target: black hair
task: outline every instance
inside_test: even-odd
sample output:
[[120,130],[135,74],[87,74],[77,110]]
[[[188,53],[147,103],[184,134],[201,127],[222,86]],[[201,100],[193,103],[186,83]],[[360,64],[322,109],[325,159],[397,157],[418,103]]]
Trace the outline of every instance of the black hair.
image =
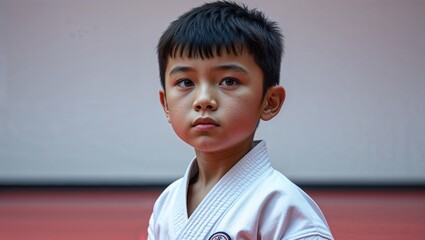
[[247,6],[227,1],[215,1],[217,2],[206,3],[185,13],[172,22],[160,38],[157,48],[161,84],[165,91],[165,72],[169,57],[173,58],[185,56],[191,58],[199,57],[203,59],[221,55],[224,50],[229,54],[234,54],[238,55],[245,51],[252,55],[256,63],[262,70],[264,78],[263,81],[263,93],[272,86],[279,84],[281,60],[283,53],[283,37],[276,23],[267,19],[263,13],[255,9],[249,9]]

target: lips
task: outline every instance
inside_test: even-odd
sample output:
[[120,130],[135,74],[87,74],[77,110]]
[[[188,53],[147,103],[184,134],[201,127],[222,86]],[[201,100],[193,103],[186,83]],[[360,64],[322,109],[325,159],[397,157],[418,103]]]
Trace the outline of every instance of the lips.
[[192,127],[199,131],[208,131],[213,129],[219,126],[219,125],[214,119],[207,117],[201,117],[199,118],[198,118],[193,122]]

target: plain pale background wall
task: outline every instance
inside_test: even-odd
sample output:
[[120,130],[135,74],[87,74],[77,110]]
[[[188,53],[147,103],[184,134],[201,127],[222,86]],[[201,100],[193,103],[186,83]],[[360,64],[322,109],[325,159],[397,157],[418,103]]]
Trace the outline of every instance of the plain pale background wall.
[[[164,117],[158,98],[159,82],[155,49],[158,38],[172,20],[203,1],[61,0],[0,0],[0,183],[102,183],[136,183],[147,184],[168,182],[181,176],[193,155],[193,150],[177,138]],[[249,7],[257,7],[273,20],[278,21],[284,33],[286,44],[281,80],[287,91],[287,100],[280,115],[271,121],[261,124],[256,137],[267,139],[273,165],[297,183],[406,184],[425,184],[425,1],[405,0],[354,0],[268,1],[244,1]]]

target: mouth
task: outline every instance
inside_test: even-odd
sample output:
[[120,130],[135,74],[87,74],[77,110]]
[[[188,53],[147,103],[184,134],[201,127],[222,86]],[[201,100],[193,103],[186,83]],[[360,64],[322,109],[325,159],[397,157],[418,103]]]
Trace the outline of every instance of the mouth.
[[214,119],[207,117],[201,117],[199,118],[198,118],[193,122],[192,127],[199,131],[208,131],[213,129],[219,126],[219,124]]

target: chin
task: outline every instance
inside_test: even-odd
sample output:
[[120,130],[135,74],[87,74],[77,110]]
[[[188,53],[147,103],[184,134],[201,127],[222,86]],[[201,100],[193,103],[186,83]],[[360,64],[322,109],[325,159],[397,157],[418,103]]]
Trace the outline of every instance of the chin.
[[216,142],[217,141],[206,140],[203,140],[199,141],[195,142],[197,143],[189,144],[198,151],[209,153],[212,152],[220,151],[223,147],[220,145],[223,145]]

